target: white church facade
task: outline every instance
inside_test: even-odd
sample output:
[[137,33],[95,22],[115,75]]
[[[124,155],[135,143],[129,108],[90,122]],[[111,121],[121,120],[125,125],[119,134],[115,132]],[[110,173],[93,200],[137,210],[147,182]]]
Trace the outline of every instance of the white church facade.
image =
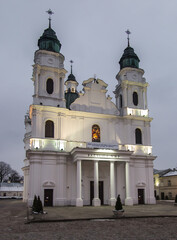
[[40,196],[44,206],[62,206],[69,205],[78,206],[91,205],[95,206],[106,205],[115,205],[118,193],[125,205],[142,204],[154,204],[153,163],[155,157],[152,153],[150,130],[150,124],[152,120],[149,116],[147,101],[147,90],[148,84],[143,76],[144,72],[139,66],[139,59],[129,44],[125,50],[120,60],[120,70],[116,77],[118,82],[114,92],[116,104],[112,102],[110,96],[106,96],[107,90],[107,85],[103,80],[91,78],[82,82],[83,92],[77,92],[78,83],[72,72],[72,65],[70,75],[66,78],[66,71],[64,67],[64,57],[60,52],[61,45],[54,31],[51,27],[51,22],[49,18],[49,26],[38,41],[39,48],[34,54],[33,77],[34,89],[33,102],[29,108],[29,113],[25,117],[25,126],[26,132],[24,138],[26,156],[23,169],[24,175],[24,201],[31,205],[35,195]]

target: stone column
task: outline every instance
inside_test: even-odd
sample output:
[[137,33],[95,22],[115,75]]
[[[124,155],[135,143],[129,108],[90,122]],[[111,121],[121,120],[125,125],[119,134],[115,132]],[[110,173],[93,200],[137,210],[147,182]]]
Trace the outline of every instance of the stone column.
[[115,206],[116,201],[115,194],[115,175],[114,164],[115,164],[114,162],[110,162],[110,194],[109,205],[114,206]]
[[129,162],[126,162],[125,165],[125,173],[126,187],[126,194],[125,205],[133,205],[133,200],[130,195],[130,175],[129,166]]
[[100,206],[101,204],[99,197],[99,180],[98,165],[98,161],[94,161],[94,199],[92,201],[93,206]]
[[78,207],[82,207],[83,205],[83,201],[81,197],[82,196],[81,193],[81,160],[78,160],[77,163],[77,191],[76,206]]

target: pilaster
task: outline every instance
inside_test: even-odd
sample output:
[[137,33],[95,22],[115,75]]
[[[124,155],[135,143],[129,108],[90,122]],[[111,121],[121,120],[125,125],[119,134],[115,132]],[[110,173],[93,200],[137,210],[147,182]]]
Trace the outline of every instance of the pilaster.
[[58,206],[62,206],[66,205],[66,175],[66,157],[64,156],[60,156],[56,163],[57,163],[56,168],[57,183],[58,185],[56,189],[56,205]]

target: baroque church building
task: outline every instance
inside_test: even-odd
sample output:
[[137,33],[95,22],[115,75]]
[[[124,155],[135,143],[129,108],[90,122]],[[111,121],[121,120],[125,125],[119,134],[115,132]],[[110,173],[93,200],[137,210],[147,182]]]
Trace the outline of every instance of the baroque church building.
[[153,163],[156,157],[152,155],[152,151],[150,131],[150,124],[152,120],[149,116],[149,112],[147,104],[147,90],[148,84],[143,76],[144,72],[139,66],[139,59],[130,45],[128,40],[128,45],[119,61],[120,69],[116,77],[117,83],[114,91],[116,104],[111,101],[111,97],[107,96],[107,85],[103,80],[93,78],[83,81],[83,92],[77,92],[78,83],[72,72],[72,65],[70,75],[66,78],[66,71],[64,67],[64,57],[60,52],[61,44],[51,26],[51,20],[49,17],[49,26],[38,40],[38,49],[34,55],[34,60],[32,80],[34,84],[34,90],[33,101],[29,108],[29,113],[25,115],[25,126],[26,132],[24,138],[26,157],[23,168],[24,176],[24,200],[31,206],[35,195],[40,196],[44,206],[58,206],[71,205],[76,206],[91,205],[95,206],[106,205],[115,205],[118,193],[125,205],[142,204],[154,204]]

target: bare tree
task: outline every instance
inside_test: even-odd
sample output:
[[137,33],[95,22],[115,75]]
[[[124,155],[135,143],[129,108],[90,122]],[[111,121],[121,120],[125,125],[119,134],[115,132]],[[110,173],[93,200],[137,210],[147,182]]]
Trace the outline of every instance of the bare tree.
[[0,164],[0,182],[2,182],[9,177],[9,173],[10,174],[12,170],[9,164],[6,163],[1,161]]
[[12,169],[9,175],[9,180],[12,182],[16,182],[16,183],[21,181],[22,179],[22,178],[17,171]]

